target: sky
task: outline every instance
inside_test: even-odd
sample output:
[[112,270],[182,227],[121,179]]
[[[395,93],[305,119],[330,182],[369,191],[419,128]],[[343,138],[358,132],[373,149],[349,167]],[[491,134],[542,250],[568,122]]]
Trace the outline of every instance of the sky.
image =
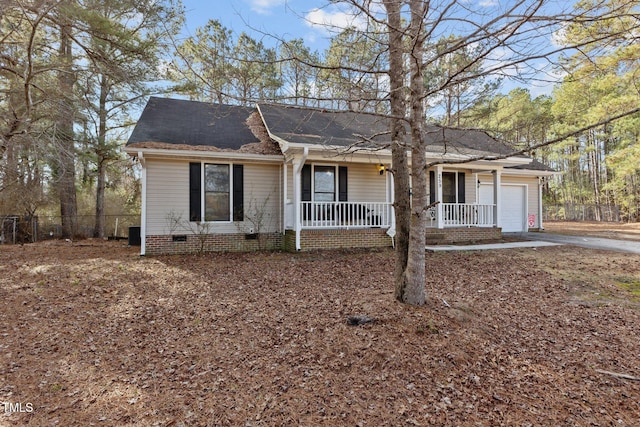
[[[335,5],[328,5],[329,0],[183,0],[183,5],[186,11],[186,25],[184,36],[194,34],[196,28],[204,25],[210,19],[218,20],[225,27],[233,31],[236,35],[245,32],[255,39],[260,40],[267,46],[276,46],[277,42],[271,35],[285,39],[302,38],[308,47],[321,53],[328,47],[330,34],[326,24],[344,27],[353,21]],[[550,93],[553,87],[551,83],[533,83],[528,87],[533,97]],[[497,0],[466,0],[482,8],[490,8],[499,4]],[[517,86],[522,86],[523,83],[503,82],[503,91],[507,91]],[[558,0],[562,4],[565,0]]]
[[257,39],[261,39],[267,46],[272,42],[269,37],[265,37],[260,33],[276,35],[285,39],[303,38],[308,46],[314,50],[323,51],[328,45],[328,35],[323,26],[314,24],[343,21],[347,18],[334,7],[319,9],[327,2],[310,0],[183,0],[183,4],[186,11],[186,31],[192,35],[196,28],[204,25],[209,19],[217,19],[222,25],[238,34],[245,32]]

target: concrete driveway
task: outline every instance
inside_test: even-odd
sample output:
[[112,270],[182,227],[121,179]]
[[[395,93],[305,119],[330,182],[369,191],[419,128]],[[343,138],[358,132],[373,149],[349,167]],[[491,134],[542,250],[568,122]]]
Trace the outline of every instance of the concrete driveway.
[[534,241],[539,241],[550,242],[560,244],[572,245],[589,248],[626,252],[640,254],[640,242],[636,241],[618,240],[609,239],[586,236],[573,236],[540,232],[529,232],[527,233],[505,233],[505,235],[510,235]]

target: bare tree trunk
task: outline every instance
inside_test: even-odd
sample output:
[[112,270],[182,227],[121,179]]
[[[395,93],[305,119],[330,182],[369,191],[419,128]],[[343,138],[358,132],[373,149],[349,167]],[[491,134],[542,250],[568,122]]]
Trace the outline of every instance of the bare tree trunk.
[[72,66],[72,50],[69,26],[61,25],[60,30],[60,58],[63,65],[59,75],[60,97],[56,135],[57,164],[56,164],[62,228],[62,238],[73,238],[77,233],[77,208],[75,178],[75,165],[74,134],[73,125],[74,121],[73,106],[70,98],[73,92],[74,76]]
[[390,53],[389,77],[390,81],[391,135],[392,143],[392,170],[394,178],[394,207],[396,231],[395,240],[395,268],[394,272],[395,290],[395,298],[400,301],[404,301],[405,289],[405,283],[404,276],[408,261],[408,257],[410,226],[410,195],[408,190],[410,186],[407,150],[405,143],[406,132],[405,127],[405,83],[403,57],[403,34],[401,27],[400,5],[395,0],[388,0],[384,2],[387,11]]
[[99,117],[98,146],[96,151],[97,157],[97,176],[96,199],[95,220],[93,237],[103,238],[105,233],[105,215],[104,206],[105,192],[106,170],[107,154],[108,150],[106,146],[107,106],[106,106],[109,89],[108,81],[106,76],[102,76],[100,83]]
[[423,60],[424,38],[422,25],[423,21],[423,2],[419,0],[410,0],[411,17],[410,30],[410,43],[411,49],[409,61],[410,75],[410,92],[411,108],[410,117],[412,162],[411,166],[412,196],[409,247],[407,267],[404,276],[404,289],[403,302],[414,305],[423,305],[426,299],[425,284],[425,269],[426,221],[425,210],[428,203],[426,169],[426,143],[424,135],[424,123],[425,119],[423,97],[424,86],[423,77]]

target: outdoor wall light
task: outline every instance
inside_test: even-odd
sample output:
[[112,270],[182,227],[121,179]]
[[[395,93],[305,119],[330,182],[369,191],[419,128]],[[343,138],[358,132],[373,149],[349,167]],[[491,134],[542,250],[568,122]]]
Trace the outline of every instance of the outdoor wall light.
[[385,171],[385,166],[382,164],[381,163],[378,167],[378,169],[379,175],[383,175]]

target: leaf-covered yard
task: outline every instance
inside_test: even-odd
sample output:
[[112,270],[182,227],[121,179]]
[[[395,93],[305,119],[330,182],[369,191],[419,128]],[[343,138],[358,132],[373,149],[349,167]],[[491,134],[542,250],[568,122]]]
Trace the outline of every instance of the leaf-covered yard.
[[[348,252],[225,254],[140,258],[136,250],[117,242],[86,241],[77,243],[57,242],[0,247],[0,396],[5,408],[0,425],[121,426],[133,425],[188,426],[348,425],[353,426],[409,425],[460,426],[640,425],[640,298],[627,285],[640,282],[640,256],[567,247],[476,252],[427,254],[429,304],[419,309],[393,302],[392,251]],[[352,327],[346,319],[353,314],[374,317],[374,322]]]

